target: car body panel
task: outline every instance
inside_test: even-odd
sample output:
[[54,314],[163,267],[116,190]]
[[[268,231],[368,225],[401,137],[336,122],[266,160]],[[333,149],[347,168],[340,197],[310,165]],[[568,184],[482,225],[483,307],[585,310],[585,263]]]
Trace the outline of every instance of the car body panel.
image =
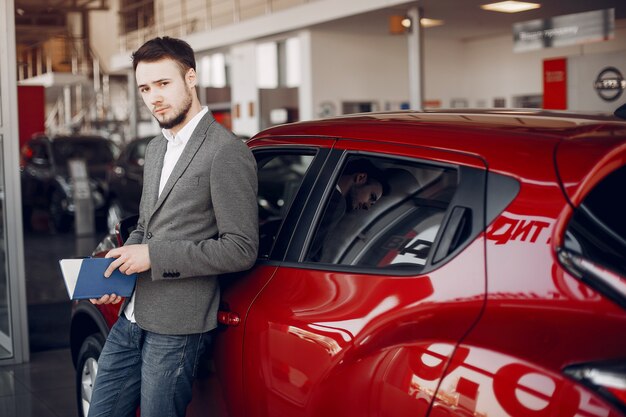
[[620,132],[597,133],[592,136],[563,142],[559,145],[555,157],[555,163],[566,194],[572,203],[577,206],[594,185],[615,168],[623,165],[626,160],[626,145],[623,138],[626,133],[626,129],[621,136],[613,136]]
[[[221,403],[221,407],[231,416],[245,415],[243,408],[245,404],[241,396],[245,391],[243,376],[246,371],[242,361],[243,353],[245,326],[250,307],[258,295],[271,279],[278,268],[277,264],[266,263],[256,266],[252,271],[242,274],[236,274],[224,276],[220,279],[220,285],[222,289],[222,301],[221,312],[235,315],[241,320],[241,324],[228,326],[220,329],[214,334],[215,340],[213,355],[223,359],[215,362],[215,371],[217,379],[223,384],[212,384],[221,386],[222,398],[216,396],[216,402]],[[190,409],[201,409],[203,405],[194,399],[190,405]],[[208,384],[211,378],[207,378],[204,382]]]
[[579,386],[561,374],[552,372],[546,369],[499,352],[473,345],[461,344],[447,370],[447,374],[437,393],[437,400],[429,416],[501,416],[524,417],[565,416],[595,416],[616,417],[622,415],[603,401],[598,401],[597,395]]
[[[241,397],[246,389],[243,382],[247,371],[242,361],[246,323],[250,308],[255,300],[275,274],[284,256],[284,249],[274,247],[269,255],[270,260],[258,262],[254,268],[244,273],[227,275],[220,278],[221,296],[221,313],[233,314],[242,321],[238,324],[219,329],[215,335],[214,354],[223,359],[215,363],[215,371],[218,379],[222,382],[221,386],[223,403],[219,408],[231,416],[246,415],[244,410],[245,402]],[[326,139],[309,138],[298,142],[297,147],[287,140],[258,141],[250,144],[254,154],[258,159],[268,154],[277,154],[288,152],[317,153],[297,192],[297,200],[305,201],[318,174],[316,167],[325,164],[326,155],[319,150],[332,148],[334,140]],[[288,227],[282,227],[278,233],[277,240],[289,240],[293,230]],[[287,213],[284,223],[289,223],[297,210],[293,207]],[[197,403],[195,399],[190,405],[190,410],[202,409],[202,403]],[[210,384],[206,379],[203,383]],[[214,401],[220,402],[220,397]]]
[[[484,239],[478,238],[453,261],[427,275],[402,276],[378,275],[347,268],[321,270],[310,264],[307,268],[289,260],[299,258],[299,240],[293,237],[287,258],[256,298],[245,321],[243,360],[244,378],[242,392],[249,398],[231,402],[247,404],[241,416],[287,415],[291,416],[352,414],[368,415],[367,401],[362,403],[363,409],[354,409],[358,402],[344,403],[338,399],[346,394],[340,388],[350,383],[352,397],[370,397],[375,389],[370,377],[384,365],[389,352],[407,344],[418,349],[422,342],[413,340],[418,333],[427,340],[444,338],[453,345],[466,333],[481,312],[484,293]],[[340,154],[353,149],[359,149],[359,155],[375,154],[447,164],[456,163],[486,169],[483,161],[475,156],[421,147],[342,139],[334,144],[333,149]],[[302,215],[295,235],[306,236],[314,220],[314,210]],[[459,297],[469,300],[455,309],[440,309]],[[253,143],[281,143],[281,137],[265,137]],[[336,158],[325,170],[335,173],[342,159]],[[403,411],[395,406],[396,415],[414,415],[413,407]],[[432,376],[432,390],[436,389],[441,373]],[[316,187],[325,190],[331,181],[319,181]],[[223,337],[232,329],[227,329],[217,337]],[[225,292],[223,300],[228,303],[229,294]],[[458,279],[463,285],[454,284]]]
[[[555,235],[555,225],[571,211],[564,194],[557,187],[559,180],[555,172],[551,173],[547,162],[535,161],[533,176],[521,179],[521,191],[515,200],[487,230],[487,260],[488,290],[485,310],[478,324],[463,342],[462,349],[469,352],[466,358],[454,358],[459,367],[448,371],[442,385],[446,391],[438,393],[437,405],[459,407],[471,414],[513,416],[619,415],[617,411],[603,402],[598,401],[596,395],[573,384],[558,371],[575,363],[597,360],[598,347],[594,341],[601,341],[602,359],[623,359],[626,351],[626,333],[617,329],[626,329],[626,317],[619,307],[573,277],[561,267],[554,257],[553,240],[562,241],[563,227]],[[566,189],[576,203],[581,199],[574,190],[589,190],[585,183],[595,183],[600,173],[624,164],[624,136],[620,140],[596,138],[568,140],[557,147],[557,165],[566,167]],[[472,386],[469,394],[464,394],[455,388],[462,379],[465,387]],[[550,279],[537,279],[548,275]],[[537,392],[537,386],[545,387]],[[458,404],[464,398],[464,406]]]
[[[447,340],[453,345],[466,333],[481,312],[484,293],[484,242],[479,238],[452,262],[426,276],[396,276],[310,270],[287,265],[281,267],[255,302],[246,321],[246,337],[244,347],[245,388],[247,409],[243,415],[254,416],[288,415],[292,416],[337,415],[350,412],[356,415],[369,415],[366,402],[341,402],[345,392],[342,387],[350,386],[350,396],[354,398],[368,398],[374,394],[370,374],[391,350],[409,346],[416,349],[431,340]],[[414,410],[396,407],[394,416],[414,416]],[[440,374],[431,377],[432,389],[436,389]],[[462,303],[454,303],[459,299],[467,299]]]
[[[607,117],[524,110],[499,111],[454,111],[363,114],[280,126],[265,130],[248,142],[256,156],[289,151],[316,154],[292,200],[286,204],[271,246],[251,271],[221,277],[222,297],[219,328],[214,334],[212,357],[194,385],[194,398],[188,410],[188,416],[271,417],[362,415],[379,417],[472,416],[621,416],[626,408],[607,399],[604,394],[577,381],[563,370],[581,363],[611,360],[623,365],[626,358],[626,310],[566,270],[557,257],[573,209],[607,173],[626,164],[626,123]],[[457,169],[460,178],[435,240],[444,237],[452,211],[460,205],[475,214],[470,221],[477,231],[465,243],[436,263],[430,254],[423,271],[309,262],[306,254],[344,162],[355,156],[420,163]],[[395,246],[385,246],[391,258],[401,252]],[[467,174],[476,174],[475,182],[467,182]]]

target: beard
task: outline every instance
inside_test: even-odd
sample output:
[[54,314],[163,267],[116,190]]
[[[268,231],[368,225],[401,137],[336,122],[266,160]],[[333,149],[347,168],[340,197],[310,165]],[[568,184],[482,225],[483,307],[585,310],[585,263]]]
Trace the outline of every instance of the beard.
[[180,106],[176,109],[176,113],[169,119],[163,119],[161,122],[157,117],[153,115],[159,124],[160,127],[164,129],[171,129],[181,124],[185,119],[191,107],[192,103],[192,96],[188,93],[183,101]]

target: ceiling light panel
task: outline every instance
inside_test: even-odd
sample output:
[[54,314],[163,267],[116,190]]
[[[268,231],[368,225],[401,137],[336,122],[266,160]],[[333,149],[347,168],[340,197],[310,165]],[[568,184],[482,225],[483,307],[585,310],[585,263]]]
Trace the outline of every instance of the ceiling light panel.
[[492,11],[507,13],[515,13],[535,9],[540,8],[542,4],[536,3],[525,2],[515,1],[504,1],[500,2],[481,5],[480,7],[485,10]]

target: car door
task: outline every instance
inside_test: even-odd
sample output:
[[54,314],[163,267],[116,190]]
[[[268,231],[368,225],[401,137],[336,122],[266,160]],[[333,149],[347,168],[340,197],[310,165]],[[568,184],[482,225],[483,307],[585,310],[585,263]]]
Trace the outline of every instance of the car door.
[[[484,301],[485,283],[484,239],[481,234],[484,226],[484,191],[487,177],[483,161],[473,156],[430,149],[339,139],[329,157],[327,170],[322,172],[297,224],[284,260],[256,297],[247,315],[243,348],[243,390],[246,394],[245,415],[259,417],[340,415],[412,417],[425,416],[448,360],[458,342],[479,316]],[[366,158],[385,173],[388,191],[367,212],[347,212],[324,240],[322,260],[314,261],[307,255],[325,214],[325,206],[343,173],[343,167],[356,158]],[[437,354],[423,359],[431,350]]]
[[295,146],[289,142],[281,143],[273,140],[270,147],[265,141],[250,142],[257,163],[259,183],[258,192],[259,226],[260,243],[258,261],[252,269],[243,273],[227,275],[220,278],[221,294],[221,305],[218,319],[221,325],[215,335],[213,354],[213,362],[197,380],[194,387],[196,393],[188,410],[187,416],[206,416],[206,410],[210,409],[215,416],[243,417],[247,415],[244,408],[249,395],[244,389],[242,380],[244,372],[242,361],[245,325],[250,307],[261,290],[273,276],[283,259],[294,228],[319,172],[323,170],[333,139],[303,139]]
[[[538,152],[532,157],[533,165],[513,164],[509,174],[519,179],[520,187],[514,200],[486,229],[488,286],[487,301],[479,322],[464,339],[447,369],[430,416],[502,416],[525,417],[568,416],[615,416],[624,414],[624,354],[626,350],[625,315],[626,295],[624,260],[626,229],[624,200],[618,197],[626,180],[624,139],[616,135],[605,140],[599,135],[562,141],[552,152]],[[487,205],[493,197],[502,198],[504,187],[488,190]]]

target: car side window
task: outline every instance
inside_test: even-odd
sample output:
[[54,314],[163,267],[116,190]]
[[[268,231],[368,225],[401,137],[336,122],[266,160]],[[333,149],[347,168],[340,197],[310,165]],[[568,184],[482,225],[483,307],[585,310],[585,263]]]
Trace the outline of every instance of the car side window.
[[564,266],[575,276],[609,297],[626,308],[626,224],[626,205],[623,198],[617,198],[622,193],[626,179],[626,166],[622,166],[608,175],[594,187],[575,210],[565,232],[564,246],[559,249],[559,258]]
[[314,157],[314,152],[300,153],[292,151],[278,152],[259,152],[255,153],[258,171],[258,201],[259,223],[259,237],[260,241],[258,258],[268,259],[270,255],[274,242],[291,204]]
[[457,169],[393,159],[357,156],[353,156],[347,159],[327,201],[325,210],[309,248],[307,261],[330,264],[420,270],[426,264],[441,226],[444,221],[448,207],[457,188]]

